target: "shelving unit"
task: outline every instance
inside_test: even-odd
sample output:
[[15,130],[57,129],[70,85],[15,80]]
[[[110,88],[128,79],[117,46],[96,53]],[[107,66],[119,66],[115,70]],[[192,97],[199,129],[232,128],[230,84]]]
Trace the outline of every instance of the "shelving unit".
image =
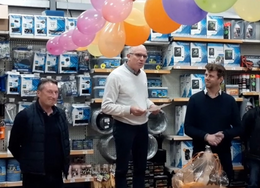
[[175,41],[181,41],[196,42],[200,42],[215,43],[236,43],[240,44],[238,43],[243,43],[243,40],[239,40],[227,39],[222,39],[206,38],[197,38],[193,37],[195,38],[189,37],[173,37],[172,40]]
[[[148,74],[170,74],[171,72],[171,70],[143,70]],[[92,70],[94,73],[110,73],[115,69],[106,69],[96,68]]]
[[[175,102],[188,102],[189,100],[189,98],[173,98],[172,101]],[[234,99],[238,102],[242,102],[243,100],[243,98],[236,98]]]
[[[169,98],[167,98],[163,99],[165,98],[160,99],[154,98],[150,98],[151,101],[155,103],[170,103],[173,101]],[[100,98],[95,98],[95,100],[94,98],[92,102],[95,103],[102,103],[102,99]]]

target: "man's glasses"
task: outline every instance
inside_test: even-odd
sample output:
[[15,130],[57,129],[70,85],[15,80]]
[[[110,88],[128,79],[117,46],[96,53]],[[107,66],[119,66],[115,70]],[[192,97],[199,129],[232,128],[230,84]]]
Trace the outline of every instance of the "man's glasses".
[[141,54],[137,53],[129,53],[134,55],[138,58],[144,57],[142,58],[147,59],[148,56],[146,55]]

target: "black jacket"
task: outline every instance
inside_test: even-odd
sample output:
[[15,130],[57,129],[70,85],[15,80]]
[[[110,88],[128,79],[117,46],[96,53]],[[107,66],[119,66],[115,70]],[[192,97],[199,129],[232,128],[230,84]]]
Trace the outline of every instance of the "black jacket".
[[260,135],[259,137],[260,129],[260,108],[258,107],[254,107],[256,108],[251,109],[247,112],[244,115],[242,119],[242,125],[244,129],[244,133],[242,137],[241,138],[245,146],[245,153],[246,157],[260,159]]
[[[20,164],[21,169],[23,173],[45,174],[44,159],[44,149],[45,133],[45,129],[43,117],[39,108],[38,102],[31,105],[27,108],[18,113],[14,121],[14,124],[11,132],[9,144],[9,149],[15,158]],[[69,142],[68,123],[64,111],[54,106],[53,111],[58,118],[58,125],[61,132],[61,142],[63,154],[63,159],[61,159],[63,162],[63,173],[67,178],[69,166],[70,147]]]

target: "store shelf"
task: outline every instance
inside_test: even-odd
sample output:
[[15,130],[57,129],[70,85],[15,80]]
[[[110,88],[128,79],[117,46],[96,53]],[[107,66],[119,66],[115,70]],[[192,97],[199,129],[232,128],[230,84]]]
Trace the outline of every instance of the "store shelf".
[[158,46],[169,45],[170,42],[166,41],[165,42],[155,41],[147,41],[143,44],[145,45]]
[[38,0],[1,0],[1,2],[0,3],[5,5],[12,6],[21,7],[25,7],[42,8],[49,8],[50,6],[50,4],[49,0],[42,1]]
[[173,69],[186,70],[205,70],[205,67],[199,66],[173,66],[172,70]]
[[[189,100],[189,98],[173,98],[172,101],[175,102],[188,102]],[[243,100],[243,98],[236,98],[234,99],[238,102],[242,102]]]
[[[64,183],[80,183],[89,182],[93,182],[94,180],[94,178],[92,177],[86,177],[84,178],[76,178],[65,180],[64,179]],[[6,182],[0,183],[0,187],[15,187],[22,186],[22,181],[18,181],[16,182]]]
[[260,40],[245,40],[244,38],[243,43],[256,43],[256,44],[260,43]]
[[8,35],[9,33],[9,31],[0,31],[0,35]]
[[13,158],[13,157],[11,153],[4,152],[0,152],[0,158]]
[[24,39],[35,40],[39,40],[46,41],[54,37],[48,37],[34,36],[29,36],[15,35],[10,35],[10,38],[13,39]]
[[167,135],[164,137],[168,140],[179,141],[188,141],[192,140],[192,138],[187,136],[183,136],[171,135]]
[[91,150],[72,150],[70,151],[70,155],[83,155],[94,154],[94,150],[93,149]]
[[[169,70],[143,70],[148,74],[169,74],[172,72]],[[113,71],[115,69],[106,69],[97,68],[93,69],[93,72],[98,73],[109,73]]]
[[241,95],[246,96],[259,96],[260,94],[260,92],[243,92],[243,94]]
[[[155,103],[170,103],[173,101],[169,98],[150,98],[151,101]],[[94,99],[93,99],[92,103],[102,103],[102,98],[96,98]]]
[[241,40],[226,39],[222,39],[206,38],[199,38],[183,37],[173,37],[173,39],[171,40],[176,41],[182,41],[197,42],[205,42],[210,43],[208,42],[219,43],[243,43],[243,41]]

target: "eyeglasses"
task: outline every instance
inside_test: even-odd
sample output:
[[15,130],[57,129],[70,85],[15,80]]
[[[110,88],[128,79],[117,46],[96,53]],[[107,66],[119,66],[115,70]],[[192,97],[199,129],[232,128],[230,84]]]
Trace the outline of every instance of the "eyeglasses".
[[142,58],[147,59],[148,56],[146,55],[141,54],[137,53],[129,53],[134,55],[138,58],[144,57]]

